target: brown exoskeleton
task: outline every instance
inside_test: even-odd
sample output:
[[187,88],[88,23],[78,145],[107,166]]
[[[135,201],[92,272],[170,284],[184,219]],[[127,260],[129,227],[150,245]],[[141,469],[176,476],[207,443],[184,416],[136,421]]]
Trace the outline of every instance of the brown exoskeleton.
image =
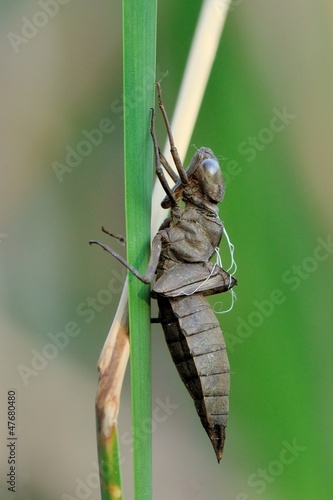
[[[229,291],[236,283],[235,278],[217,264],[209,261],[218,247],[223,233],[223,225],[218,215],[218,203],[222,201],[224,194],[224,185],[219,163],[211,150],[203,147],[196,152],[187,170],[184,169],[174,143],[167,116],[162,102],[160,87],[157,83],[158,101],[166,126],[172,155],[178,174],[174,173],[159,149],[154,129],[154,109],[152,113],[151,132],[154,146],[156,173],[166,193],[161,205],[166,209],[171,208],[171,214],[163,223],[152,241],[151,256],[146,274],[143,276],[111,248],[95,240],[90,242],[100,246],[115,257],[144,283],[150,283],[156,273],[156,279],[151,295],[158,300],[159,317],[171,355],[182,380],[194,400],[197,412],[214,448],[218,461],[222,458],[228,414],[229,374],[229,366],[225,344],[219,324],[209,304],[203,296]],[[176,184],[171,189],[164,175],[163,166]],[[184,206],[179,206],[180,199]]]

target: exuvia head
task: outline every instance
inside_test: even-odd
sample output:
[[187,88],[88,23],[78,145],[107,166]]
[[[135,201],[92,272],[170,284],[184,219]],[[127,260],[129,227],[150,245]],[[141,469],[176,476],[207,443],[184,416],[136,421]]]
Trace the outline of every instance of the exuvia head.
[[[209,148],[202,147],[195,154],[186,172],[188,179],[188,183],[184,185],[180,180],[176,183],[172,190],[175,199],[181,199],[200,205],[205,202],[216,204],[223,200],[224,194],[224,184],[220,166],[217,159],[213,153]],[[165,197],[161,204],[163,208],[170,208],[170,203],[169,198]]]

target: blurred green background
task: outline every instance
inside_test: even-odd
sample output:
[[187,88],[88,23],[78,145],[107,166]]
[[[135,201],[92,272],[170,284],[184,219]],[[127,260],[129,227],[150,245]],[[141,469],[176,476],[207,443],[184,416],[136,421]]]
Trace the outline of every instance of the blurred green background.
[[[224,457],[219,467],[208,439],[172,363],[159,325],[153,327],[153,408],[171,404],[164,420],[154,424],[154,498],[161,500],[218,499],[231,500],[332,499],[331,477],[333,440],[332,425],[332,232],[332,42],[333,8],[330,0],[281,2],[233,0],[226,25],[191,144],[210,147],[222,161],[228,191],[219,211],[234,245],[238,269],[237,303],[231,313],[220,318],[227,341],[232,374],[230,419]],[[94,403],[97,383],[96,364],[119,300],[125,273],[115,261],[87,244],[88,239],[99,237],[102,223],[118,234],[124,234],[122,96],[121,4],[113,0],[58,2],[47,17],[40,15],[42,2],[1,2],[1,193],[0,200],[1,312],[0,475],[1,499],[40,500],[100,498],[96,467]],[[157,71],[168,74],[163,81],[164,101],[171,116],[201,3],[159,0]],[[6,490],[7,390],[17,390],[18,493],[14,496]],[[132,499],[129,385],[127,376],[120,415],[120,439],[122,444],[125,499]],[[101,138],[93,133],[105,118],[113,122]],[[160,118],[157,131],[163,145],[165,136]],[[95,137],[95,145],[81,146],[86,137]],[[36,30],[28,22],[34,19],[41,26]],[[216,16],[222,2],[216,1]]]

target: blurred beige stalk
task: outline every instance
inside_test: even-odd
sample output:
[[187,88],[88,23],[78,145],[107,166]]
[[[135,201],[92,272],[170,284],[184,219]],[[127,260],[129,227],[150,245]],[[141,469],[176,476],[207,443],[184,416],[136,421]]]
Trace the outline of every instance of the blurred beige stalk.
[[[198,21],[176,106],[171,126],[175,140],[182,161],[187,151],[216,53],[226,17],[229,1],[205,0]],[[116,426],[122,385],[129,356],[129,337],[127,305],[128,284],[126,279],[117,311],[105,343],[98,363],[99,383],[96,401],[96,410],[100,432],[102,432],[105,440],[110,439]],[[165,216],[165,211],[160,207],[160,202],[165,195],[160,184],[156,181],[153,193],[152,206],[152,236],[156,233]],[[169,144],[165,145],[164,153],[170,164]]]

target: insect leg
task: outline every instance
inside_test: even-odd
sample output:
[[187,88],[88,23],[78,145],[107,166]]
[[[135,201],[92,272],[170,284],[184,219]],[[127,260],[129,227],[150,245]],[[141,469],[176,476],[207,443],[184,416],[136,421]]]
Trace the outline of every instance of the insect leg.
[[152,242],[151,254],[147,270],[144,276],[142,275],[130,264],[120,255],[108,246],[96,240],[89,241],[89,245],[98,245],[104,250],[112,255],[137,277],[140,281],[146,284],[150,283],[156,271],[161,251],[161,235],[158,231]]
[[152,323],[150,324],[154,324],[161,323],[161,322],[160,318],[151,318],[150,322]]
[[116,235],[110,232],[103,226],[102,225],[101,231],[110,236],[115,238],[116,239],[121,243],[125,245],[126,245],[126,241],[125,237],[124,237],[120,235]]
[[156,83],[158,99],[159,107],[163,116],[169,140],[170,146],[170,151],[172,156],[183,186],[188,184],[188,178],[185,170],[180,159],[177,148],[175,146],[174,141],[169,122],[165,108],[162,100],[160,83],[158,82]]
[[161,166],[160,157],[160,153],[154,127],[155,112],[152,108],[151,124],[150,131],[152,138],[154,147],[155,165],[156,174],[166,194],[170,201],[171,206],[176,206],[177,204],[176,200],[168,183],[165,177],[163,170]]
[[167,161],[164,155],[159,150],[159,155],[160,161],[164,168],[175,183],[179,182],[180,180],[176,173],[175,172],[171,167]]

